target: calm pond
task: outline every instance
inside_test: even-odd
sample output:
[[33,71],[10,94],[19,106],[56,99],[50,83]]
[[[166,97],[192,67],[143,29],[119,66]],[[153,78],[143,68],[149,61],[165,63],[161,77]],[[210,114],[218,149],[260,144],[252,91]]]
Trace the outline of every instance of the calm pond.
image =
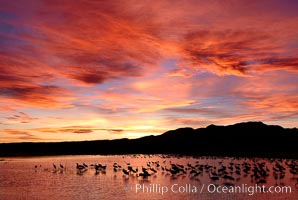
[[282,199],[298,199],[298,160],[285,159],[237,158],[209,157],[181,157],[165,155],[115,155],[111,156],[63,156],[16,158],[3,158],[0,162],[0,200],[25,199],[69,200],[78,199],[169,199],[267,199],[273,200]]

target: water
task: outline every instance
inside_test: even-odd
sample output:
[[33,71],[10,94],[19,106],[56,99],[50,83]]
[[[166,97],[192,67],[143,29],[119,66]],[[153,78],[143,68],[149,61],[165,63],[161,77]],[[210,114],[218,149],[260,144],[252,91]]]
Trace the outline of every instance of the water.
[[[298,175],[294,174],[298,165],[298,160],[248,159],[222,158],[200,157],[196,158],[190,157],[180,157],[160,155],[136,155],[122,156],[64,156],[21,158],[9,158],[1,159],[0,164],[0,200],[23,199],[45,199],[49,200],[88,199],[269,199],[273,200],[282,199],[298,199]],[[156,169],[156,173],[148,169],[151,176],[145,178],[138,176],[132,172],[130,175],[126,175],[122,172],[122,168],[127,169],[128,163],[132,166],[134,170],[138,167],[138,174],[142,172],[142,166],[148,168],[148,161],[151,168]],[[253,193],[254,186],[260,180],[267,181],[264,184],[267,188],[271,186],[275,187],[279,193]],[[88,165],[96,163],[107,165],[106,170],[96,170],[90,166],[84,170],[76,170],[76,163],[82,164],[83,162]],[[171,172],[163,171],[162,168],[171,169],[172,164],[176,164],[183,165],[186,173],[180,172],[173,176]],[[261,166],[268,175],[256,179],[252,177],[254,166],[260,167]],[[189,164],[195,168],[195,171],[199,171],[200,165],[202,170],[199,175],[190,174],[191,169],[186,165]],[[225,166],[226,175],[233,177],[235,180],[229,180],[219,173],[223,168]],[[281,192],[281,188],[285,186],[291,187],[291,192]],[[115,172],[113,168],[114,162],[123,167]],[[231,192],[237,185],[243,189],[241,192]],[[211,180],[209,176],[218,176],[220,180]],[[251,165],[251,169],[245,172],[245,166]],[[223,192],[222,187],[225,186],[231,190]],[[222,188],[217,192],[213,190],[218,186]],[[274,177],[274,168],[278,176]],[[56,171],[53,167],[53,163],[57,166]],[[65,167],[62,169],[58,166],[61,164]],[[281,174],[280,168],[284,168]]]

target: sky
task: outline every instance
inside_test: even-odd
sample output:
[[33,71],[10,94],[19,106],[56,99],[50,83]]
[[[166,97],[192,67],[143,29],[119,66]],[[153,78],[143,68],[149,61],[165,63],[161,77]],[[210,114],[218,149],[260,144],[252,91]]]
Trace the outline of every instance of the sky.
[[127,138],[136,138],[148,135],[158,135],[168,130],[184,127],[201,128],[211,124],[226,125],[247,121],[262,121],[267,124],[275,124],[290,128],[298,126],[298,1],[292,0],[239,0],[164,0],[158,1],[140,0],[111,0],[107,1],[81,0],[15,0],[11,1],[0,0],[0,142],[51,142]]

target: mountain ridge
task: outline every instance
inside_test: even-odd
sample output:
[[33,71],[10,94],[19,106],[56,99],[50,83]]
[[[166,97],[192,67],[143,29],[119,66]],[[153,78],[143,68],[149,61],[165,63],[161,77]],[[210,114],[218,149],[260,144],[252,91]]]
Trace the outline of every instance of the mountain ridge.
[[87,141],[71,142],[13,143],[4,143],[0,144],[0,156],[4,157],[9,156],[26,156],[59,155],[75,155],[98,154],[136,154],[140,153],[157,154],[173,154],[196,155],[236,156],[296,157],[298,157],[298,128],[286,128],[276,125],[267,125],[262,122],[242,122],[236,124],[224,126],[210,125],[205,128],[200,128],[194,129],[190,127],[180,128],[174,130],[170,130],[160,135],[154,136],[147,136],[135,139],[129,139],[125,138],[113,140],[103,140]]

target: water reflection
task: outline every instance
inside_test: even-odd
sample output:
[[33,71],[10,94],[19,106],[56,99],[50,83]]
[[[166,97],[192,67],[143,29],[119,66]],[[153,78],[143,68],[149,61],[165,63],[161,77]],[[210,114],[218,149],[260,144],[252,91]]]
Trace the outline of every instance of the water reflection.
[[[123,199],[163,199],[167,198],[176,199],[249,199],[253,194],[253,199],[263,199],[267,198],[276,199],[298,199],[298,161],[289,159],[231,158],[207,157],[184,157],[164,155],[130,155],[128,156],[63,156],[31,158],[15,158],[5,159],[0,162],[0,199]],[[256,186],[263,186],[267,188],[273,186],[281,191],[271,193],[262,191],[251,194],[249,190]],[[230,189],[238,187],[246,192],[229,193],[222,190],[225,186]],[[284,187],[290,187],[291,193],[280,190]]]

